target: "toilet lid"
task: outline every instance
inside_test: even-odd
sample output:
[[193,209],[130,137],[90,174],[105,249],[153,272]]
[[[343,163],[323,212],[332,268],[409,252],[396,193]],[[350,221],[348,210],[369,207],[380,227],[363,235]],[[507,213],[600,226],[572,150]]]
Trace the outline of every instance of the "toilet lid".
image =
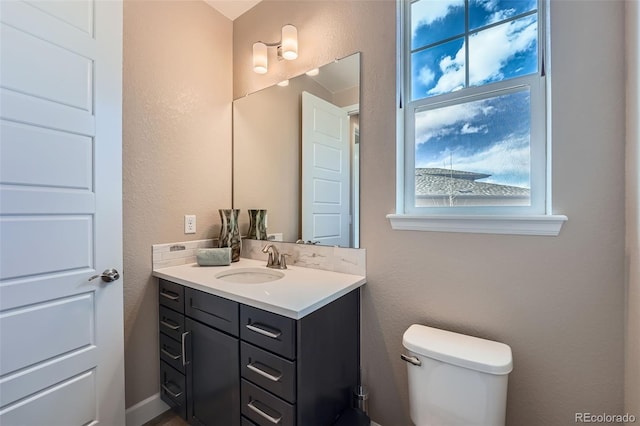
[[511,348],[506,344],[425,326],[414,324],[407,329],[403,336],[403,346],[414,353],[451,364],[491,374],[499,375],[508,374],[512,369],[512,359]]

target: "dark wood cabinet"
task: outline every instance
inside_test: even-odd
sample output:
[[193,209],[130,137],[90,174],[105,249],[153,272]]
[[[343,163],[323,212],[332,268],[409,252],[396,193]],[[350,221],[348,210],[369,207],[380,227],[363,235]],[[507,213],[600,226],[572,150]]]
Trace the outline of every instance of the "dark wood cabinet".
[[188,399],[189,410],[190,415],[189,420],[191,424],[202,425],[223,425],[236,426],[240,425],[239,405],[240,395],[238,339],[187,317],[186,324],[188,334],[187,367],[187,394],[192,396]]
[[351,403],[351,393],[359,378],[359,288],[297,320],[160,279],[160,323],[161,397],[177,413],[191,424],[209,426],[270,425],[329,426]]

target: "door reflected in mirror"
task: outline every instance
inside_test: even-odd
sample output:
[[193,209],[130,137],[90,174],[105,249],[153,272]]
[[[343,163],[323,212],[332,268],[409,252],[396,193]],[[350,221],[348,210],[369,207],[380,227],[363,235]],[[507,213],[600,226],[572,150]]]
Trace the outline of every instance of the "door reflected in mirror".
[[290,79],[287,86],[273,86],[235,100],[233,104],[233,208],[241,209],[240,230],[242,235],[246,235],[249,225],[248,209],[267,209],[267,234],[277,240],[291,242],[302,241],[324,245],[334,245],[359,248],[359,156],[360,54],[357,53],[318,68],[317,74],[310,72]]

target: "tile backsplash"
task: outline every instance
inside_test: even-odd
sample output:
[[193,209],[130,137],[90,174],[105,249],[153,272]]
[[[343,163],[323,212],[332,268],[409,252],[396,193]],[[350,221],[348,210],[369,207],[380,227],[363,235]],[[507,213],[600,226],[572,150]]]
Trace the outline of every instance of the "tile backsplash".
[[267,255],[262,252],[262,248],[266,243],[270,243],[277,247],[278,251],[290,255],[287,259],[287,264],[303,267],[366,276],[366,250],[328,246],[323,246],[267,241],[251,240],[243,240],[242,244],[241,257],[266,261]]
[[214,247],[214,241],[217,246],[217,240],[209,239],[205,240],[199,240],[184,242],[161,244],[152,245],[152,266],[154,269],[191,263],[196,263],[196,250],[199,248],[209,248]]
[[[241,257],[266,261],[267,255],[262,252],[262,247],[267,243],[274,244],[281,253],[288,254],[287,264],[297,266],[365,276],[366,272],[366,250],[326,246],[320,246],[288,243],[271,241],[243,240],[242,245]],[[191,241],[152,245],[152,264],[154,269],[191,263],[196,263],[196,249],[201,248],[208,248],[217,246],[217,239]]]

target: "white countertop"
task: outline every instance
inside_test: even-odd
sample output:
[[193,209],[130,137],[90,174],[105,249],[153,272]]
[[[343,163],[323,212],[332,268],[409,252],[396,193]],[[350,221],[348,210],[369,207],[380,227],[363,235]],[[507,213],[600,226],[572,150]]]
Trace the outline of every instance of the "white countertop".
[[290,266],[284,270],[276,270],[284,273],[284,277],[272,282],[253,284],[242,284],[224,281],[215,277],[219,272],[242,268],[266,268],[265,261],[241,258],[239,262],[235,262],[228,266],[210,267],[200,267],[197,263],[154,269],[153,275],[182,285],[295,319],[300,319],[366,283],[366,278],[362,276],[294,266]]

